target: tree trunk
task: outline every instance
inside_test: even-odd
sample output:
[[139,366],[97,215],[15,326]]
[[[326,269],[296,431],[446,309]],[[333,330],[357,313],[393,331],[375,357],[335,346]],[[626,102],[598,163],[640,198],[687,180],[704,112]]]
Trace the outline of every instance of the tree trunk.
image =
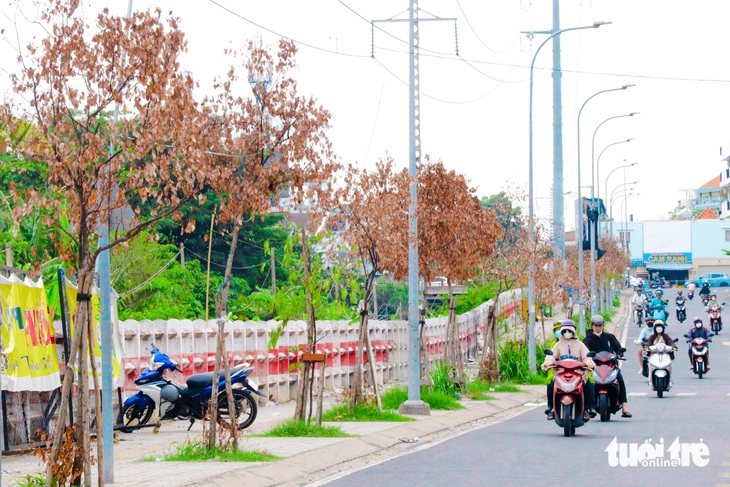
[[497,313],[501,289],[501,285],[494,298],[494,304],[489,307],[483,342],[482,358],[480,362],[480,369],[478,376],[488,381],[500,381],[499,364],[499,332],[497,320]]
[[[310,353],[315,353],[316,339],[317,332],[315,314],[310,287],[311,279],[311,269],[308,239],[306,230],[302,228],[301,236],[302,240],[303,280],[307,313],[307,345],[306,350]],[[304,362],[301,375],[300,374],[301,383],[298,389],[297,400],[295,408],[295,420],[306,420],[307,402],[312,393],[312,383],[314,375],[314,367],[312,363]]]
[[103,441],[102,420],[101,389],[97,372],[96,362],[94,356],[94,344],[96,343],[95,334],[95,328],[93,325],[87,329],[88,334],[89,352],[93,379],[95,398],[95,415],[96,425],[97,455],[98,487],[104,487],[104,478],[103,469],[104,465],[103,458]]

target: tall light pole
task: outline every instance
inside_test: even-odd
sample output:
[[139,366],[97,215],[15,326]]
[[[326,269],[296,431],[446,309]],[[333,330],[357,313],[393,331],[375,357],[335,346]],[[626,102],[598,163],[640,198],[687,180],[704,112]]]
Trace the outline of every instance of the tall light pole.
[[614,188],[611,193],[610,200],[611,206],[615,200],[620,196],[622,191],[625,192],[629,192],[635,189],[632,185],[640,183],[638,180],[633,182],[627,182],[621,183]]
[[630,257],[629,245],[628,222],[628,210],[627,199],[632,196],[636,196],[636,193],[625,193],[622,204],[624,207],[625,216],[625,220],[624,224],[625,230],[624,234],[625,238],[625,244],[626,250]]
[[[630,138],[628,139],[622,140],[609,144],[600,152],[598,157],[596,160],[596,178],[595,182],[597,185],[596,189],[598,194],[596,196],[598,200],[601,196],[600,189],[600,161],[603,154],[607,149],[613,146],[624,143],[628,143],[636,139],[634,138]],[[608,196],[607,194],[604,196]]]
[[[607,188],[608,184],[608,181],[611,175],[612,174],[617,170],[623,168],[634,166],[640,163],[636,162],[635,162],[630,164],[625,164],[617,167],[610,171],[606,178],[605,185],[605,193],[608,194]],[[613,237],[613,221],[612,216],[611,214],[610,221],[611,219],[610,226],[610,233],[612,239]]]
[[[580,292],[579,302],[580,318],[580,325],[581,329],[585,334],[585,305],[583,289],[583,232],[583,214],[584,210],[581,189],[581,161],[580,156],[581,152],[580,139],[580,120],[583,109],[590,100],[599,95],[605,93],[624,90],[635,85],[624,85],[617,88],[603,90],[595,93],[585,100],[579,111],[577,119],[577,147],[578,185],[578,196],[579,214],[577,215],[576,230],[576,239],[577,248],[578,268]],[[580,243],[577,242],[580,237]]]
[[[597,219],[600,217],[600,205],[597,216],[593,207],[595,203],[595,188],[596,184],[595,169],[595,138],[598,131],[606,122],[619,118],[628,117],[638,114],[638,112],[632,112],[628,114],[613,116],[606,119],[599,124],[594,131],[592,139],[591,174],[591,208],[593,216],[596,220],[594,224],[590,226],[589,230],[590,240],[591,286],[591,314],[597,313],[596,290],[596,245],[597,237],[596,233],[597,225]],[[630,87],[636,85],[624,85],[624,89]]]
[[536,372],[535,353],[535,332],[534,327],[535,323],[534,266],[535,236],[533,178],[533,80],[534,66],[536,58],[543,46],[553,38],[565,32],[595,28],[611,23],[600,21],[588,26],[575,27],[558,30],[545,39],[536,50],[531,62],[530,71],[529,100],[529,184],[528,192],[529,206],[528,226],[529,230],[528,235],[528,246],[529,250],[532,254],[530,259],[528,275],[528,313],[529,315],[528,342],[529,366],[532,373]]

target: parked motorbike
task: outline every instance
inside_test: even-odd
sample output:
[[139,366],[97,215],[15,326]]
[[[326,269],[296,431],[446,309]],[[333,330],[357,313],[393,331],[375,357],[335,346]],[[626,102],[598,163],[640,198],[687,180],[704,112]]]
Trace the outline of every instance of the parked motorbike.
[[712,341],[711,337],[707,339],[701,337],[697,337],[690,340],[688,335],[684,336],[688,338],[687,343],[691,343],[690,348],[691,363],[693,372],[697,375],[699,379],[702,379],[704,374],[708,372],[707,364],[709,361],[709,347],[708,342]]
[[[555,411],[555,422],[558,426],[563,428],[564,437],[569,437],[575,434],[575,428],[583,426],[585,422],[583,418],[585,406],[583,390],[583,383],[582,372],[587,368],[583,362],[572,359],[556,360],[551,368],[555,368],[553,395],[553,403]],[[553,355],[552,350],[546,348],[545,355]],[[596,352],[589,352],[588,357],[594,357]]]
[[676,303],[676,314],[677,320],[681,323],[683,323],[686,319],[686,302],[684,298],[682,298],[675,301]]
[[669,391],[672,387],[671,374],[671,368],[672,362],[671,353],[675,347],[662,343],[648,346],[649,350],[648,364],[649,366],[649,384],[652,390],[656,391],[658,397],[662,398],[664,393]]
[[616,354],[608,351],[598,352],[593,359],[596,364],[596,367],[592,374],[595,383],[596,403],[601,422],[606,422],[610,420],[610,416],[621,410],[621,404],[619,400],[620,386],[618,380],[618,376],[619,370],[618,366],[619,360],[625,360],[622,356],[626,349],[622,347]]
[[641,327],[643,323],[644,313],[644,308],[642,305],[638,305],[635,307],[636,317],[636,321],[639,327]]
[[[150,365],[134,381],[139,391],[125,401],[120,412],[121,431],[128,433],[147,425],[159,427],[160,421],[170,419],[189,420],[191,428],[196,419],[202,421],[207,411],[213,385],[213,373],[205,373],[190,375],[186,380],[186,386],[178,384],[164,376],[165,371],[180,371],[175,360],[171,359],[153,344],[150,352],[152,357]],[[234,420],[240,430],[253,424],[257,414],[257,405],[252,395],[266,396],[258,390],[256,382],[248,378],[254,367],[237,366],[230,370],[231,381],[236,411],[231,414],[225,389],[225,371],[221,371],[218,382],[218,421],[224,424]]]
[[714,334],[718,334],[722,328],[721,309],[717,306],[712,306],[708,311],[710,319],[710,329]]

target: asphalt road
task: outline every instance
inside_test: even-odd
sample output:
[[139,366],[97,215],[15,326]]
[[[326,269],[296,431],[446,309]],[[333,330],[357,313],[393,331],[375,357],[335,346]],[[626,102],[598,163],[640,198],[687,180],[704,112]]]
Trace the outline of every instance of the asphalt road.
[[[670,486],[730,485],[730,424],[727,417],[730,400],[730,329],[714,338],[711,347],[711,370],[701,381],[690,370],[685,341],[681,338],[673,369],[675,386],[660,399],[638,372],[637,346],[632,343],[638,337],[639,327],[629,322],[617,332],[628,350],[622,369],[629,396],[629,408],[634,418],[625,419],[615,414],[609,422],[602,423],[596,418],[577,430],[575,437],[565,438],[557,424],[546,420],[542,405],[501,423],[468,432],[437,444],[427,445],[416,451],[355,472],[347,472],[319,484],[333,487],[359,485],[397,486],[410,485],[437,486],[510,486],[603,484],[627,486],[665,485]],[[673,302],[677,291],[670,289],[664,292],[670,303],[667,333],[673,338],[680,337],[689,330],[693,316],[700,315],[706,323],[707,317],[697,297],[687,305],[688,322],[677,324]],[[730,303],[730,289],[717,288],[719,300]]]

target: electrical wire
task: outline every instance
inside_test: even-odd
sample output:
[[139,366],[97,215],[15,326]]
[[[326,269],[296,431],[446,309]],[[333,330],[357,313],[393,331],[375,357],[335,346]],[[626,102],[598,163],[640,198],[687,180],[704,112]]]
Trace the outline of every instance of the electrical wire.
[[[261,266],[266,264],[266,262],[260,264],[249,266],[233,266],[232,269],[241,270],[247,270],[251,269],[260,268]],[[208,259],[186,248],[185,252],[193,255],[203,262],[207,263]],[[224,269],[227,267],[222,264],[217,263],[211,260],[210,263]]]
[[155,279],[165,271],[179,256],[180,252],[178,250],[177,254],[164,265],[160,269],[147,279],[138,285],[131,289],[119,294],[119,299],[123,299],[127,296],[132,294],[140,289],[144,287]]

